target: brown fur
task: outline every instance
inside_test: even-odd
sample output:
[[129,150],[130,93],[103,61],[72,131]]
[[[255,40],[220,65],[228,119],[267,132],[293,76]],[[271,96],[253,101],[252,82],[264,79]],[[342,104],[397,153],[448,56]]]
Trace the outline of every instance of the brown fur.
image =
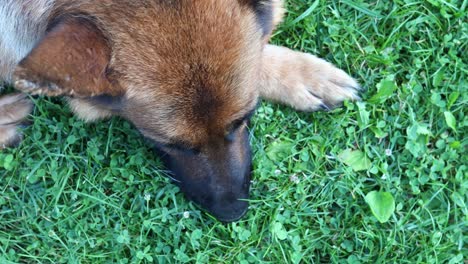
[[[81,118],[91,121],[119,114],[135,123],[145,135],[156,140],[166,140],[170,138],[182,138],[194,145],[200,145],[214,134],[223,134],[226,126],[254,106],[258,92],[264,98],[288,104],[299,110],[310,111],[333,106],[345,99],[356,99],[356,82],[346,74],[332,65],[311,55],[291,51],[284,48],[267,45],[263,51],[254,26],[254,12],[235,1],[184,1],[164,2],[105,0],[99,6],[89,1],[75,1],[59,0],[51,16],[51,21],[66,17],[66,21],[49,33],[47,38],[22,62],[15,73],[16,87],[22,91],[52,95],[75,95],[69,100],[72,108]],[[75,98],[101,94],[115,95],[124,94],[130,105],[118,113],[89,102],[86,98]],[[271,30],[281,21],[284,12],[282,0],[262,1],[273,10]],[[83,23],[83,16],[93,22],[101,30],[96,30],[88,23]],[[260,76],[260,89],[256,89],[253,81],[256,76]],[[208,128],[193,133],[195,127],[199,128],[206,125],[207,120],[211,120]],[[174,106],[180,104],[186,105],[176,115]],[[207,113],[217,117],[215,125]],[[216,98],[223,98],[222,103],[216,104]],[[71,57],[75,63],[68,64]],[[148,122],[148,116],[152,116],[152,121]],[[189,124],[182,120],[193,120]],[[112,13],[108,10],[112,4]],[[66,34],[71,31],[75,34]]]
[[111,84],[106,76],[106,68],[110,59],[111,51],[102,34],[97,30],[88,21],[77,19],[66,19],[50,31],[40,45],[33,50],[18,66],[14,73],[15,83],[15,87],[20,90],[34,94],[46,94],[50,96],[65,95],[74,95],[80,97],[88,97],[98,94],[121,95],[123,92],[117,83]]
[[[258,74],[261,51],[260,35],[254,27],[254,14],[234,1],[184,1],[164,4],[145,1],[106,1],[99,5],[85,1],[75,1],[73,5],[60,4],[53,14],[58,17],[64,14],[91,14],[98,26],[109,40],[108,49],[98,34],[72,19],[68,19],[59,26],[65,30],[54,29],[30,56],[21,63],[14,76],[17,88],[24,91],[54,95],[67,95],[84,96],[104,94],[116,95],[112,87],[116,84],[124,90],[129,107],[119,113],[137,125],[144,134],[152,139],[166,141],[171,138],[182,138],[194,145],[204,144],[213,134],[224,134],[225,127],[255,105],[258,92],[251,80]],[[89,113],[89,103],[81,99],[84,110],[80,109],[80,101],[73,99],[70,105],[84,118],[90,120],[109,116],[109,111],[103,108],[102,113]],[[68,54],[75,59],[73,66],[67,69],[68,59],[49,52]],[[88,55],[99,59],[97,65],[88,65],[89,58],[80,55],[91,49]],[[106,65],[114,75],[108,77],[113,85],[109,85],[102,74]],[[43,85],[35,86],[39,81],[35,80],[36,75],[48,80],[45,91]],[[70,31],[85,41],[73,42]],[[103,61],[109,49],[113,51],[108,61]],[[157,23],[147,23],[153,17],[158,17]],[[212,123],[209,115],[216,116],[217,123]],[[108,9],[107,2],[114,5],[111,13]],[[206,127],[193,133],[194,127]],[[49,37],[52,33],[59,43]],[[152,121],[148,122],[148,116],[152,116]],[[192,120],[191,124],[181,120]],[[61,50],[67,46],[67,53]],[[224,22],[223,28],[217,25]],[[183,109],[176,106],[183,104]],[[49,66],[41,67],[41,63]]]

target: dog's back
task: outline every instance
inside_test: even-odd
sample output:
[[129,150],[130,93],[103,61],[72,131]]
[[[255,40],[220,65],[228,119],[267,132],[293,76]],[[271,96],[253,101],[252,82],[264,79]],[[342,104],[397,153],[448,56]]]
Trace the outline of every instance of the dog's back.
[[13,70],[17,63],[29,53],[43,35],[46,29],[49,15],[54,5],[55,0],[2,0],[2,4],[0,4],[0,81],[11,81],[11,75]]

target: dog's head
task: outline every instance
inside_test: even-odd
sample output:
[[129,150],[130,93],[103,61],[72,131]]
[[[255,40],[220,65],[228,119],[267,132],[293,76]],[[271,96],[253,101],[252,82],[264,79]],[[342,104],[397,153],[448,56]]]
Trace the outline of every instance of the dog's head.
[[16,88],[29,92],[48,95],[64,95],[80,98],[97,109],[113,112],[131,121],[159,150],[182,190],[190,198],[222,221],[233,221],[241,217],[246,211],[250,180],[251,158],[247,123],[257,104],[257,85],[260,74],[262,49],[267,35],[271,32],[271,15],[267,1],[243,0],[208,0],[204,1],[136,1],[132,3],[125,1],[111,1],[115,5],[82,4],[64,12],[52,22],[45,37],[19,65],[14,74]]

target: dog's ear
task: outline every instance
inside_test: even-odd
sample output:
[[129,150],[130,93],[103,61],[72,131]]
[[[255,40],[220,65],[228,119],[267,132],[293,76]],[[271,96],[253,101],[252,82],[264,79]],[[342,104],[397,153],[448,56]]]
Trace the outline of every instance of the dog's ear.
[[247,5],[254,10],[255,14],[256,14],[257,20],[260,25],[262,29],[263,35],[266,36],[270,35],[273,30],[274,26],[274,4],[275,0],[239,0],[241,4]]
[[109,78],[108,67],[111,55],[111,49],[107,40],[101,31],[89,20],[81,18],[66,18],[54,24],[39,43],[26,58],[21,61],[15,70],[13,76],[14,84],[17,89],[27,93],[54,96],[63,95],[81,97],[87,97],[105,94],[115,96],[125,93],[117,82]]

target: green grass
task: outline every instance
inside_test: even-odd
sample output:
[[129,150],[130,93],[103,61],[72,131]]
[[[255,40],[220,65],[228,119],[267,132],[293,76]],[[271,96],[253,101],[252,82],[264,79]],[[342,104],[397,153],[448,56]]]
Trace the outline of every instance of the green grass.
[[[264,102],[252,122],[255,171],[251,194],[251,210],[240,222],[224,225],[211,218],[185,199],[176,186],[170,184],[160,163],[136,131],[126,122],[116,118],[106,122],[86,124],[74,117],[59,99],[38,99],[31,126],[25,130],[26,138],[21,147],[0,152],[0,263],[30,262],[55,263],[137,263],[142,262],[259,263],[463,263],[468,257],[467,160],[468,39],[467,0],[450,0],[340,1],[289,0],[286,20],[273,37],[274,43],[319,55],[334,63],[356,77],[366,90],[361,103],[346,103],[344,107],[331,112],[297,113],[285,107]],[[382,224],[374,217],[364,198],[372,190],[388,191],[395,198],[396,208],[389,221]],[[344,163],[339,157],[346,149],[362,151],[369,161],[364,170],[354,171],[352,162]]]

